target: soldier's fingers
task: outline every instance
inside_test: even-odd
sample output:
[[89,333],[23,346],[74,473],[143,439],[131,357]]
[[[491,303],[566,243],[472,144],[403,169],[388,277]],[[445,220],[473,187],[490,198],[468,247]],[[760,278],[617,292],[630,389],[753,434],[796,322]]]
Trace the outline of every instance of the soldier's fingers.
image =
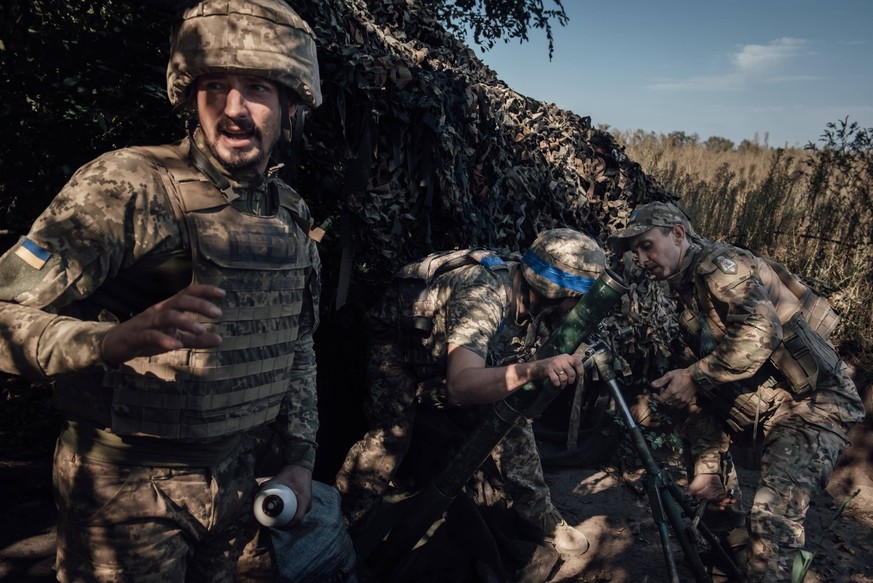
[[174,337],[181,342],[182,347],[191,348],[211,348],[219,346],[223,338],[217,334],[205,330],[201,333],[193,334],[180,329]]
[[185,293],[207,299],[222,299],[226,294],[225,290],[216,286],[207,284],[191,284],[182,291]]
[[670,405],[674,404],[674,397],[671,391],[663,391],[652,396],[656,401]]
[[575,374],[581,376],[584,371],[584,365],[581,359],[577,356],[573,355],[570,362],[575,372]]
[[554,386],[561,386],[564,377],[562,377],[557,370],[553,368],[549,368],[548,373],[548,377]]
[[669,379],[666,375],[656,379],[651,382],[651,386],[656,389],[660,389],[669,383]]
[[187,294],[177,294],[160,305],[160,311],[167,311],[188,312],[195,313],[210,318],[219,318],[222,312],[218,306],[208,299],[204,299],[195,295]]

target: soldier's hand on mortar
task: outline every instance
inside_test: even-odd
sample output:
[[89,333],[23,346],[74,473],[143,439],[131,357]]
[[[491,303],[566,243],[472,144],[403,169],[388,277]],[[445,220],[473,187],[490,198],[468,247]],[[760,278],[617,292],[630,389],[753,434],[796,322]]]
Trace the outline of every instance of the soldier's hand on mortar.
[[583,374],[583,365],[581,360],[577,355],[564,354],[563,354],[537,361],[539,370],[536,378],[548,378],[554,386],[566,386],[575,383],[577,378]]
[[669,371],[661,377],[651,382],[651,386],[655,389],[659,390],[659,394],[653,394],[653,398],[660,403],[662,403],[680,408],[684,408],[694,402],[698,389],[697,385],[687,369],[677,369]]
[[213,319],[221,317],[221,310],[214,302],[224,297],[225,292],[218,287],[202,284],[192,284],[166,300],[154,305],[126,321],[120,323],[109,330],[102,341],[102,356],[109,364],[120,364],[139,356],[151,356],[183,348],[210,348],[221,344],[221,337],[207,330],[206,326],[195,319],[194,314]]
[[718,474],[697,474],[688,487],[688,494],[702,500],[713,502],[717,505],[722,508],[734,502],[734,499],[729,496],[725,488],[721,478]]

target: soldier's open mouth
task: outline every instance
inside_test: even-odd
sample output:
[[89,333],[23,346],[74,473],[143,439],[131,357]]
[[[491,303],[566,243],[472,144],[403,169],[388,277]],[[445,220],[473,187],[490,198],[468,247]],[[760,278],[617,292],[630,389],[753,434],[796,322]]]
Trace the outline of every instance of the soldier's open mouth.
[[235,132],[227,130],[223,130],[221,134],[228,143],[233,146],[238,146],[247,145],[254,141],[257,132],[251,131],[243,131]]

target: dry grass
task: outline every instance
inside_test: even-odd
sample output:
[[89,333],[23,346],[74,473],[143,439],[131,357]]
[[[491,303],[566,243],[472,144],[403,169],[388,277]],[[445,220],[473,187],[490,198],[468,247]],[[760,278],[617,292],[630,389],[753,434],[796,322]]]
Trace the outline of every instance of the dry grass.
[[818,288],[826,293],[844,319],[834,336],[844,351],[870,362],[873,358],[873,195],[873,128],[864,129],[846,119],[828,125],[819,141],[802,149],[775,149],[746,140],[737,148],[726,150],[724,144],[700,143],[693,139],[675,140],[675,136],[644,134],[619,135],[629,156],[640,164],[646,172],[680,197],[680,202],[694,220],[695,227],[702,235],[754,249],[777,260],[799,275],[815,282]]

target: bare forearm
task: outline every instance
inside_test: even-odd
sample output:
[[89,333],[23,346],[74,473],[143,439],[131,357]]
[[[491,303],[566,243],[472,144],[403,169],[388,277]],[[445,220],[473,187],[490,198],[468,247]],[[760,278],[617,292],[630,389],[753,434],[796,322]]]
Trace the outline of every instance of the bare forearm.
[[449,400],[451,404],[479,404],[495,402],[506,397],[523,386],[530,381],[535,380],[534,373],[535,362],[514,364],[503,367],[485,368],[470,368],[460,371],[447,385]]
[[549,380],[554,386],[562,387],[575,382],[577,377],[583,373],[581,361],[575,356],[563,354],[541,360],[513,364],[502,367],[485,367],[485,361],[478,355],[462,347],[450,346],[448,369],[446,380],[449,402],[455,404],[481,404],[495,402],[504,398],[531,381]]

